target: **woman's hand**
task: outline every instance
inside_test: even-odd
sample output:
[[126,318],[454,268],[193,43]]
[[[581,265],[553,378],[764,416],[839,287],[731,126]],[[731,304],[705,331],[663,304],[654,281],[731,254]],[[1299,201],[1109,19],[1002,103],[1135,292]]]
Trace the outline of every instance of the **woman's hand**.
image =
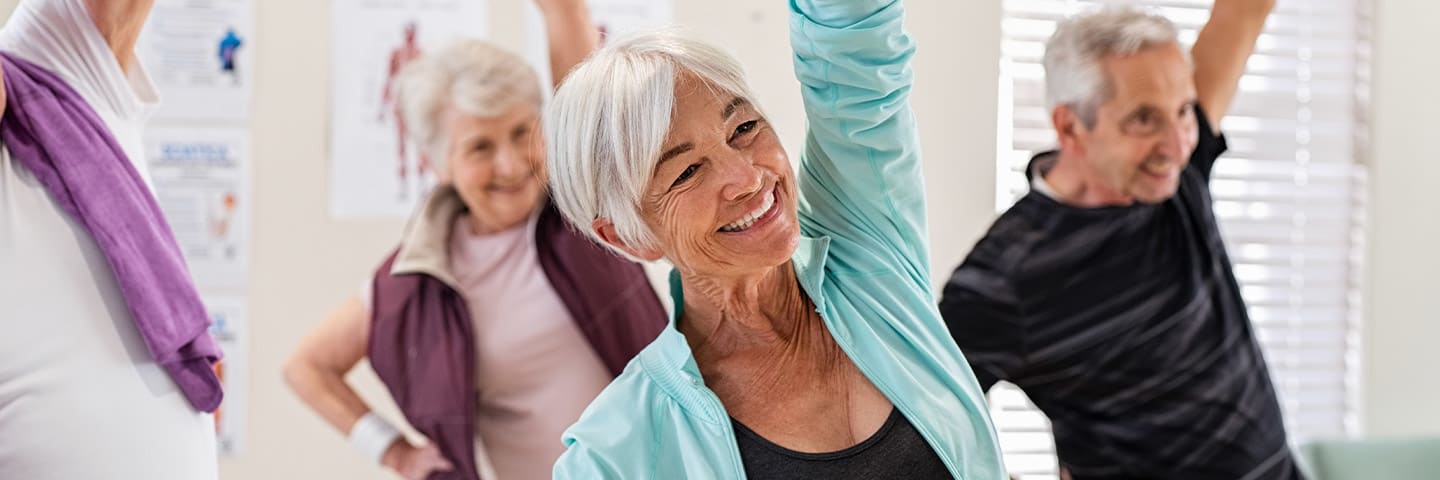
[[403,438],[399,438],[387,449],[382,458],[382,464],[407,480],[426,480],[432,473],[441,472],[448,472],[454,469],[453,465],[446,460],[434,444],[429,444],[419,447],[413,446]]

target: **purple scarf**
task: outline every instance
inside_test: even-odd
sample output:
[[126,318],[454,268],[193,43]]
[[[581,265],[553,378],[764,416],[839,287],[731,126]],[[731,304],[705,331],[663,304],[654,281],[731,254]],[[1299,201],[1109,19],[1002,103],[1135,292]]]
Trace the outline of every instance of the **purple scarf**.
[[33,174],[57,204],[87,230],[107,260],[138,331],[153,359],[163,367],[195,409],[212,413],[222,401],[222,387],[212,367],[222,354],[207,331],[210,323],[169,226],[150,192],[119,145],[84,99],[55,74],[7,52],[0,52],[7,103],[0,125],[0,140],[16,160]]

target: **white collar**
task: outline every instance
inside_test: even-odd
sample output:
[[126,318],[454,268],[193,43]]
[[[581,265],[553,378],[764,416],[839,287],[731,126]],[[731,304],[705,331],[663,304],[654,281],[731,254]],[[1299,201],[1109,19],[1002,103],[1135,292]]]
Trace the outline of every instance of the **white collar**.
[[1053,200],[1061,203],[1061,198],[1051,185],[1044,179],[1045,170],[1040,167],[1048,165],[1053,165],[1054,161],[1036,161],[1030,172],[1030,185],[1032,190]]
[[13,53],[58,75],[99,113],[125,123],[143,124],[158,105],[159,99],[154,85],[137,58],[127,76],[90,16],[83,0],[28,0],[19,3],[0,33],[0,49]]

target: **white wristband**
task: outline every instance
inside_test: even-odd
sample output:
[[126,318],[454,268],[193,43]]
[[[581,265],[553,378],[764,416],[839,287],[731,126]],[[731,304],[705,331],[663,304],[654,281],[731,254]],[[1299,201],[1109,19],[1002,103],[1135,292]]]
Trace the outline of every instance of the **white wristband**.
[[348,437],[350,445],[363,455],[378,464],[382,461],[384,453],[394,441],[402,436],[401,432],[383,418],[373,412],[368,412],[355,423],[350,432]]

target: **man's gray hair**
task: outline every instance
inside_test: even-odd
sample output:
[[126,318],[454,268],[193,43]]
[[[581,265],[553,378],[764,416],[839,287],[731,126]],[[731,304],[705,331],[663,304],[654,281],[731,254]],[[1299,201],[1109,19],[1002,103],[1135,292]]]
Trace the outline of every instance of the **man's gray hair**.
[[707,88],[755,102],[739,62],[722,50],[671,28],[621,38],[596,52],[567,76],[548,106],[544,122],[551,197],[560,211],[572,224],[598,242],[632,259],[628,254],[603,242],[591,224],[599,218],[611,221],[621,242],[634,248],[656,248],[655,238],[640,215],[641,200],[658,162],[673,119],[677,79],[682,73],[694,76]]
[[1131,55],[1149,47],[1178,43],[1178,31],[1174,24],[1164,17],[1133,6],[1114,6],[1062,20],[1046,44],[1043,62],[1045,71],[1048,106],[1051,110],[1060,105],[1069,105],[1087,126],[1094,126],[1098,108],[1111,94],[1109,83],[1102,66],[1103,57]]
[[441,116],[447,107],[454,108],[460,112],[481,117],[497,117],[518,104],[533,105],[537,111],[542,107],[543,95],[539,79],[532,67],[520,57],[492,44],[477,40],[461,40],[433,53],[429,53],[408,63],[401,71],[393,87],[400,113],[406,124],[408,141],[418,149],[431,153],[430,159],[437,172],[445,172],[449,131],[444,130]]

